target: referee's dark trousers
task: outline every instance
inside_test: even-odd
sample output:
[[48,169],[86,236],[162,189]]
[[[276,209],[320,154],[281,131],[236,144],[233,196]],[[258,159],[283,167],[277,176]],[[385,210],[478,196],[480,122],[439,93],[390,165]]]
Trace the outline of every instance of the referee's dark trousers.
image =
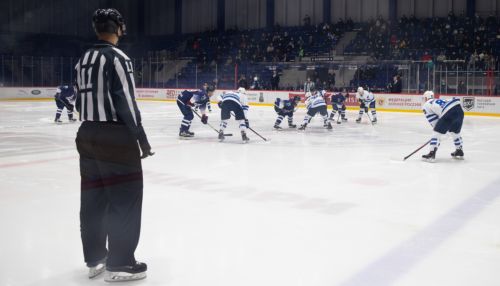
[[[90,264],[102,259],[107,255],[107,266],[122,266],[135,264],[134,252],[138,244],[140,234],[142,201],[143,195],[143,178],[139,147],[136,139],[125,125],[114,122],[98,122],[84,121],[77,134],[76,141],[77,149],[80,155],[81,189],[81,204],[80,213],[82,241],[85,261]],[[108,240],[108,251],[105,245]]]

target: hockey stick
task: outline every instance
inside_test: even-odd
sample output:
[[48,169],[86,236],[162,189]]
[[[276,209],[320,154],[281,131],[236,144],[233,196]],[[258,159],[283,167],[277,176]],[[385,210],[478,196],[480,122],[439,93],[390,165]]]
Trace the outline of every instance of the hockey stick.
[[[180,100],[178,98],[177,101],[178,102],[185,106],[186,107],[190,108],[193,113],[197,115],[200,119],[200,121],[202,117],[194,110],[195,109],[188,105],[187,105]],[[215,132],[219,133],[220,132],[211,125],[208,122],[205,124],[212,128]],[[224,136],[233,136],[233,134],[229,133],[228,134],[224,134]]]
[[[206,125],[207,125],[212,128],[215,132],[219,133],[219,131],[212,126],[212,125],[207,122]],[[192,108],[191,107],[192,112],[197,115],[200,119],[201,121],[202,117]],[[224,134],[224,136],[233,136],[233,134],[231,133],[226,133],[228,134]]]
[[257,132],[250,127],[246,127],[250,130],[265,141],[267,142],[268,140],[264,137],[262,136]]
[[410,154],[408,156],[404,157],[403,161],[404,161],[413,155],[426,146],[432,141],[430,140],[428,141],[417,149]]
[[[262,139],[267,142],[268,140],[264,137],[262,136],[257,132],[250,127],[246,127]],[[231,115],[235,117],[236,118],[235,114],[232,112],[231,111]]]

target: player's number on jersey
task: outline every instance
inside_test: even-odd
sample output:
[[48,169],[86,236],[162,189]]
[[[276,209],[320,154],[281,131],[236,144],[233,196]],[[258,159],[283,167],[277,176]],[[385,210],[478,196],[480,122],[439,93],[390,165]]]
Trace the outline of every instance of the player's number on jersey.
[[446,103],[446,101],[438,99],[438,100],[435,101],[436,105],[437,103],[442,109]]

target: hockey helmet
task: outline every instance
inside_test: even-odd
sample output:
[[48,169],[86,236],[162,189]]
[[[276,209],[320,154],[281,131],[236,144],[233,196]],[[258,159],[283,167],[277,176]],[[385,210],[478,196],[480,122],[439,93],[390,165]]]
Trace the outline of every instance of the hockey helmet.
[[246,94],[246,89],[242,87],[239,87],[237,91],[239,93]]
[[215,90],[215,88],[213,86],[209,85],[206,87],[206,92],[209,93],[216,91]]
[[116,9],[112,8],[108,8],[106,9],[97,9],[94,13],[92,19],[93,26],[94,30],[98,33],[109,33],[118,34],[118,28],[121,28],[122,35],[126,35],[126,26],[122,16]]
[[423,99],[426,101],[430,99],[433,99],[434,97],[434,92],[429,90],[427,91],[425,91],[423,95]]
[[305,98],[308,98],[313,95],[312,94],[311,92],[306,92],[305,94]]
[[357,92],[359,94],[363,94],[364,90],[363,87],[358,87]]
[[301,101],[301,97],[297,95],[298,96],[294,96],[293,99],[294,102],[297,103]]

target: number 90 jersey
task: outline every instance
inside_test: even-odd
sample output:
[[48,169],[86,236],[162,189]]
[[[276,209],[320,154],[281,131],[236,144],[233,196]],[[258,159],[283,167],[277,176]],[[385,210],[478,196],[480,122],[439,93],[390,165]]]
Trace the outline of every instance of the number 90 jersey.
[[431,99],[426,102],[423,106],[423,111],[427,119],[432,126],[436,126],[435,125],[439,118],[443,117],[446,112],[456,105],[460,105],[460,99],[454,98],[450,100],[436,99]]

